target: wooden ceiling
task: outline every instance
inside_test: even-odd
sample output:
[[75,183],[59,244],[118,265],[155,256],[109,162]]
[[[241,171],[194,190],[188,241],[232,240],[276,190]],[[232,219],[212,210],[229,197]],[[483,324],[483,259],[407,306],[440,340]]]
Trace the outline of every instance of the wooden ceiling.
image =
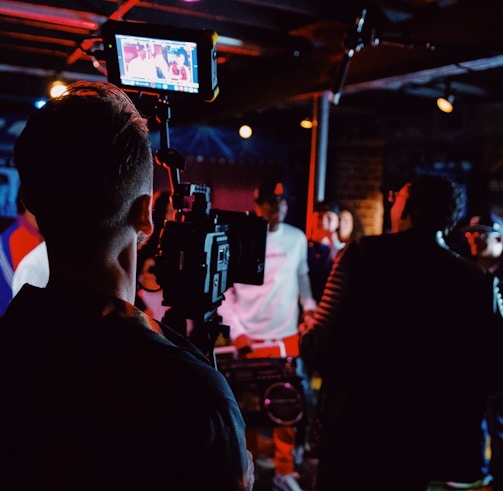
[[107,19],[158,24],[195,29],[212,29],[218,33],[218,74],[220,93],[215,101],[210,103],[172,99],[172,120],[182,123],[199,122],[218,123],[253,114],[265,114],[272,109],[282,111],[308,111],[314,99],[324,92],[340,93],[340,99],[330,107],[333,112],[362,112],[369,114],[386,111],[421,110],[450,86],[459,104],[495,104],[503,102],[503,39],[501,27],[503,4],[496,0],[370,0],[365,2],[353,0],[159,0],[87,1],[67,0],[37,1],[1,0],[0,6],[0,105],[3,111],[24,111],[36,98],[46,95],[49,81],[58,75],[69,81],[83,78],[106,80],[106,64],[97,62],[101,39],[100,27]]

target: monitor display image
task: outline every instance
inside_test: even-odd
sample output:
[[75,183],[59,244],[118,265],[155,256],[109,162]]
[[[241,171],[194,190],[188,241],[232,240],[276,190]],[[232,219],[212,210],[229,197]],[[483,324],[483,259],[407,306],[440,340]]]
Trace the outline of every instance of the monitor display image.
[[217,35],[214,31],[182,29],[161,25],[113,21],[107,21],[102,27],[103,42],[106,59],[108,80],[124,89],[135,91],[147,91],[163,94],[180,94],[195,95],[207,101],[213,100],[218,93],[218,84],[216,70],[216,45]]

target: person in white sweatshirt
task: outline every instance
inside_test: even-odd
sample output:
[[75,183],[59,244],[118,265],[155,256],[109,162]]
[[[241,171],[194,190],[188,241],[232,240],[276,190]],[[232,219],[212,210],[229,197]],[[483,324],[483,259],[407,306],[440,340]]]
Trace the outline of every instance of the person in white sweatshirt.
[[[262,184],[254,190],[255,206],[255,213],[268,221],[264,278],[263,285],[252,285],[236,283],[225,292],[223,301],[218,310],[222,318],[222,323],[230,327],[230,339],[241,357],[263,356],[254,352],[257,344],[277,341],[283,343],[286,355],[298,357],[298,331],[299,319],[312,314],[317,305],[311,290],[307,257],[308,242],[305,233],[300,229],[284,222],[288,209],[281,182],[270,181]],[[275,426],[273,430],[275,475],[274,484],[282,489],[301,490],[297,482],[299,476],[295,470],[294,450],[296,445],[294,426]],[[248,445],[252,453],[257,451],[252,440],[258,433],[256,428],[248,428]],[[270,356],[279,356],[279,354],[271,352]]]

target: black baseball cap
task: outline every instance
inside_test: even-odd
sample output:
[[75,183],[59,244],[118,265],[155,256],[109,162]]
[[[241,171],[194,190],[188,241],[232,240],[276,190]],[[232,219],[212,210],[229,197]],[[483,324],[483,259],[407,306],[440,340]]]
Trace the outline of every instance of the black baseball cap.
[[278,181],[267,181],[259,185],[254,191],[254,198],[256,203],[261,204],[268,202],[272,202],[280,200],[284,198],[284,188],[282,183]]

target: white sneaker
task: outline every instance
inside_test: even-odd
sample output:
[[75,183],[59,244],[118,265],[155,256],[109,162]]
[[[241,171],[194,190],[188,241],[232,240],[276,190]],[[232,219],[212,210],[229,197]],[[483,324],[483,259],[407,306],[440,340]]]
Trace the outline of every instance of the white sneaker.
[[266,458],[260,457],[255,460],[255,466],[257,470],[265,472],[272,471],[274,470],[275,466],[274,460],[271,458]]
[[296,481],[299,476],[297,472],[292,474],[285,474],[287,475],[279,474],[275,474],[273,481],[273,491],[303,491],[298,482]]

